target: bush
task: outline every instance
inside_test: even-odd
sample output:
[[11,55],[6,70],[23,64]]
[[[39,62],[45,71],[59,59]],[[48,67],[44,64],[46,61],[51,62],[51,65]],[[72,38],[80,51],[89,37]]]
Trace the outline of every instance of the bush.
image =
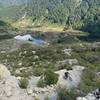
[[0,20],[0,27],[3,27],[5,29],[12,29],[13,28],[10,23]]
[[7,23],[1,20],[0,21],[0,26],[6,26],[7,24]]
[[37,86],[42,88],[45,87],[45,84],[43,79],[39,79],[38,84],[37,82]]
[[43,68],[38,67],[40,68],[35,68],[33,69],[33,73],[35,76],[39,76],[43,74]]
[[57,90],[58,94],[57,100],[76,100],[77,97],[81,95],[82,94],[80,94],[75,90],[67,90],[64,88],[60,88]]
[[95,80],[96,84],[95,82],[95,87],[98,87],[96,88],[100,87],[100,77],[99,77],[96,79]]
[[29,82],[28,79],[24,78],[20,80],[20,84],[19,85],[22,89],[26,89],[28,85]]
[[47,85],[56,84],[58,80],[58,74],[56,74],[50,69],[46,69],[48,70],[44,71],[43,75],[42,75],[40,80],[39,80],[37,85],[40,87],[43,87]]
[[79,89],[83,94],[84,92],[84,96],[85,95],[91,91],[96,89],[96,87],[97,89],[99,85],[100,87],[99,83],[100,85],[100,81],[96,81],[98,80],[96,77],[95,72],[96,74],[95,69],[91,68],[93,69],[89,68],[87,68],[83,74],[82,79],[82,80],[79,85]]

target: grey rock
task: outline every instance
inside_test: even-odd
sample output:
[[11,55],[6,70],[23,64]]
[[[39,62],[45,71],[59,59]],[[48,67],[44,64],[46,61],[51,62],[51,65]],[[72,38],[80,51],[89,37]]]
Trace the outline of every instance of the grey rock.
[[0,79],[2,79],[2,78],[10,76],[10,73],[9,70],[6,68],[7,67],[1,64],[0,65]]
[[18,83],[20,82],[15,78],[17,77],[11,76],[8,77],[4,78],[1,80],[0,81],[0,100],[34,100],[34,98],[33,97],[28,95],[25,91],[20,88]]

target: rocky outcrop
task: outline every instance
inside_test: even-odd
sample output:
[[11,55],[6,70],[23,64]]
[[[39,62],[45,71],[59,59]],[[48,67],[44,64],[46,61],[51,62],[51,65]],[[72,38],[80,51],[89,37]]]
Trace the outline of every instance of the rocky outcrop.
[[33,96],[26,95],[28,94],[23,90],[21,90],[18,84],[18,80],[15,78],[17,77],[11,76],[4,78],[1,80],[0,81],[0,100],[33,100],[35,99],[31,97]]
[[[57,98],[57,93],[56,89],[59,85],[67,87],[68,89],[72,88],[77,87],[81,79],[82,71],[83,73],[84,67],[82,66],[75,66],[71,67],[74,69],[68,71],[70,76],[66,79],[64,79],[64,77],[66,70],[61,70],[54,73],[60,74],[59,75],[59,79],[57,85],[54,86],[54,85],[49,86],[42,88],[36,86],[37,82],[39,79],[39,77],[34,77],[32,78],[34,79],[30,80],[29,85],[27,88],[27,90],[23,89],[22,90],[19,86],[19,82],[18,80],[15,76],[11,76],[9,71],[8,70],[4,65],[0,65],[1,70],[0,71],[2,70],[3,71],[2,75],[1,73],[2,79],[0,79],[0,100],[35,100],[35,98],[38,98],[40,100],[44,100],[47,96],[49,100],[56,100]],[[89,94],[85,97],[78,97],[77,100],[97,100],[96,98],[98,93],[97,89],[95,93],[95,90],[94,92]],[[99,95],[100,97],[100,94]]]
[[10,73],[9,70],[6,68],[7,67],[1,64],[0,65],[0,79],[10,76]]
[[59,79],[57,83],[57,85],[53,85],[42,88],[36,86],[36,84],[37,84],[40,77],[32,77],[30,81],[29,80],[29,85],[27,91],[27,93],[33,96],[33,97],[37,97],[41,100],[44,100],[45,97],[48,97],[49,99],[50,100],[56,100],[57,98],[57,90],[56,92],[57,87],[62,86],[63,87],[67,87],[69,89],[77,87],[81,79],[82,71],[83,73],[84,67],[82,66],[73,66],[73,69],[68,71],[70,74],[70,78],[64,79],[64,73],[68,70],[64,69],[59,71],[54,72],[58,74],[59,74]]
[[49,99],[50,100],[55,100],[57,99],[53,99],[51,98],[56,98],[56,95],[58,94],[56,94],[54,86],[48,86],[44,88],[40,88],[35,85],[33,85],[37,83],[32,82],[37,80],[33,80],[29,85],[27,88],[28,89],[21,89],[19,86],[19,81],[16,77],[11,75],[9,71],[6,67],[7,66],[1,65],[0,66],[0,100],[35,100],[37,98],[40,100],[44,100],[47,96]]
[[[68,71],[65,69],[58,71],[55,73],[59,74],[59,79],[57,85],[60,86],[58,85],[66,87],[69,89],[77,87],[81,80],[82,73],[84,69],[84,67],[82,66],[76,65],[78,66],[74,66],[72,67],[73,69]],[[65,78],[65,73],[68,72],[69,74],[67,78]]]
[[97,99],[93,96],[95,95],[89,94],[85,97],[78,97],[77,100],[95,100]]
[[1,64],[0,65],[0,100],[33,100],[35,99],[31,97],[33,96],[30,96],[26,93],[28,92],[26,92],[19,87],[19,82],[15,76],[11,76],[10,72],[9,71],[6,67],[7,66],[5,66]]
[[87,96],[83,97],[78,97],[77,100],[100,100],[100,88],[98,89],[97,89],[91,93],[90,92]]

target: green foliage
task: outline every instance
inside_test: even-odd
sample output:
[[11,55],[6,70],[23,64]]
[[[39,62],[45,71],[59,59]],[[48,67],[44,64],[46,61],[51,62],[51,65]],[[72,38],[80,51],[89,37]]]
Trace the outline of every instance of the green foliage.
[[96,77],[96,72],[94,67],[94,71],[92,67],[92,70],[91,68],[87,68],[86,70],[85,68],[85,71],[83,75],[82,80],[79,86],[79,88],[81,91],[81,92],[85,94],[85,95],[94,89],[98,88],[100,85],[99,86],[100,82],[98,79],[100,79]]
[[42,75],[44,70],[42,69],[44,68],[34,68],[33,70],[33,74],[36,76],[41,76]]
[[74,89],[72,90],[66,90],[66,88],[60,88],[57,90],[58,94],[57,100],[76,100],[77,97],[81,95],[81,93],[79,93],[75,90]]
[[[24,13],[25,9],[22,9],[22,6],[18,5],[13,5],[15,6],[8,6],[10,7],[6,6],[8,7],[2,7],[4,8],[0,9],[0,19],[6,21],[14,21],[18,20],[21,16],[22,18],[22,16]],[[4,6],[5,6],[5,5],[4,4]]]
[[100,65],[99,67],[100,63],[100,56],[99,58],[100,53],[99,46],[94,45],[93,47],[93,44],[83,43],[83,46],[76,45],[74,46],[73,47],[74,54],[73,52],[72,56],[78,59],[79,65],[85,66],[85,69],[82,76],[81,83],[80,83],[78,88],[82,94],[86,95],[91,91],[95,90],[96,88],[100,87],[100,81],[99,77],[96,76],[96,74],[100,69]]
[[38,87],[42,87],[42,88],[46,86],[44,80],[43,79],[39,79],[38,83],[37,84]]
[[55,74],[52,70],[48,69],[44,72],[44,80],[46,85],[56,84],[58,80],[58,74]]
[[6,22],[7,21],[0,20],[0,27],[5,33],[7,30],[8,29],[13,29],[10,23]]
[[22,89],[26,89],[28,85],[29,82],[28,79],[24,78],[22,80],[21,78],[19,85]]
[[[49,1],[51,0],[33,0],[32,3],[33,5],[29,4],[31,5],[28,7],[32,8],[31,13],[32,13],[33,21],[36,22],[38,23],[36,24],[41,24],[41,22],[48,21],[52,23],[56,23],[60,24],[65,25],[66,29],[69,28],[78,29],[82,29],[86,31],[90,31],[89,30],[93,32],[94,31],[95,33],[100,32],[99,28],[98,27],[97,22],[99,21],[99,17],[100,9],[98,6],[99,1],[95,0],[97,1],[92,0],[90,1],[84,0],[80,2],[77,2],[73,0],[60,0],[62,1],[55,0]],[[96,26],[91,24],[96,24]],[[36,21],[39,20],[41,21]],[[92,20],[92,23],[91,22]],[[92,27],[89,27],[90,26]]]
[[79,29],[93,33],[92,35],[99,35],[100,37],[100,17],[99,12],[100,14],[100,8],[99,4],[100,2],[97,0],[92,0],[86,1],[88,0],[83,0],[79,2],[74,0],[41,0],[29,0],[28,3],[27,7],[25,7],[22,5],[11,6],[6,8],[4,8],[1,10],[0,11],[0,16],[4,19],[10,18],[15,20],[21,17],[27,12],[27,18],[28,16],[31,17],[33,19],[34,25],[39,26],[41,26],[46,21],[54,24],[55,23],[62,25],[65,27],[64,30],[71,28],[72,29]]
[[56,74],[50,69],[46,69],[48,70],[44,71],[44,73],[40,80],[39,81],[37,85],[40,87],[45,87],[43,86],[49,85],[56,84],[58,80],[58,74]]
[[7,23],[1,20],[0,21],[0,26],[7,26]]

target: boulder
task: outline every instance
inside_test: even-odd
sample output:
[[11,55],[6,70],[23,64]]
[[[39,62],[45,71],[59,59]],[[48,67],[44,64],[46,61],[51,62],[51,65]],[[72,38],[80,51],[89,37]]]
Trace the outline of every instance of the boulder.
[[[65,69],[54,72],[56,73],[60,76],[59,77],[57,84],[59,87],[59,85],[65,87],[69,89],[74,88],[78,86],[81,80],[81,78],[84,68],[84,66],[74,65],[76,66],[72,66],[73,69],[72,70],[68,70],[68,71]],[[65,73],[68,72],[69,73],[69,77],[65,79]]]
[[10,73],[6,66],[5,66],[1,64],[0,65],[0,79],[10,76]]
[[89,93],[87,96],[83,97],[78,97],[77,100],[97,100],[94,95]]
[[84,97],[78,97],[77,100],[100,100],[100,87],[99,89],[95,89],[97,90],[90,92],[92,93],[88,93],[88,95]]
[[33,96],[29,96],[25,91],[20,88],[18,82],[19,84],[19,82],[16,77],[12,76],[8,76],[10,77],[2,78],[4,79],[0,80],[0,100],[33,100],[35,99],[31,97]]

